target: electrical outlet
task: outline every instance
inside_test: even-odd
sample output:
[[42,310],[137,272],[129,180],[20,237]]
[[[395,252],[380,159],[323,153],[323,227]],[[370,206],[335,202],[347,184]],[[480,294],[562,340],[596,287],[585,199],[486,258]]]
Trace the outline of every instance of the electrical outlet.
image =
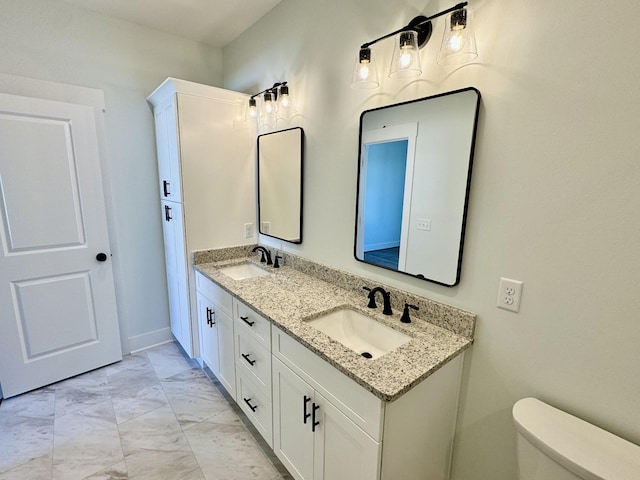
[[497,307],[515,312],[519,312],[523,286],[523,282],[502,277],[500,277],[499,288],[497,300]]
[[253,228],[253,224],[251,223],[245,223],[244,226],[244,234],[245,238],[252,238],[254,235]]
[[262,224],[262,233],[267,234],[271,233],[270,232],[270,221],[263,221]]
[[430,231],[431,229],[431,220],[429,219],[418,219],[416,228],[419,230]]

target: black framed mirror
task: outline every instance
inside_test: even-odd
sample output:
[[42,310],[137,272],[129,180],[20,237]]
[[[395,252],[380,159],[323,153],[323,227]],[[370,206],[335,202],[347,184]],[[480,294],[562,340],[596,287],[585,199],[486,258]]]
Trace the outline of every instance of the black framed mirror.
[[304,133],[302,128],[297,127],[258,136],[257,145],[258,197],[258,215],[259,233],[290,242],[298,244],[302,243],[303,171],[303,159]]
[[471,87],[411,101],[377,108],[363,112],[360,118],[360,141],[354,253],[357,260],[384,268],[397,271],[446,286],[453,286],[459,284],[468,203],[480,98],[480,91]]

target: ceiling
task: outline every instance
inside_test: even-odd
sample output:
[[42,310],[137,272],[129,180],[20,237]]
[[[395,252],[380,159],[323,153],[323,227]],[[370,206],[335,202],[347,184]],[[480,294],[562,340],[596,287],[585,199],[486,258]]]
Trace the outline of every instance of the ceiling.
[[109,16],[178,36],[217,47],[224,47],[277,5],[282,0],[118,0],[64,0],[65,2]]

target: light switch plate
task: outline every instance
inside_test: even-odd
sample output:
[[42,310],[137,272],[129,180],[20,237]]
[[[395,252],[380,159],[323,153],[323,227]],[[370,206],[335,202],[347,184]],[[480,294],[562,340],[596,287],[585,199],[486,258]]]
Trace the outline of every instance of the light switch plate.
[[519,312],[523,286],[523,282],[502,277],[500,278],[497,302],[497,306],[500,308],[515,312]]

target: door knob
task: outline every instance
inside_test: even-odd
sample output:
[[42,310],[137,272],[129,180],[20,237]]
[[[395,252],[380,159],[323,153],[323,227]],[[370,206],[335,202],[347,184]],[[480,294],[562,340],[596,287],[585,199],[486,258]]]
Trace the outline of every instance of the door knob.
[[107,254],[101,252],[96,255],[96,260],[103,262],[107,260]]

